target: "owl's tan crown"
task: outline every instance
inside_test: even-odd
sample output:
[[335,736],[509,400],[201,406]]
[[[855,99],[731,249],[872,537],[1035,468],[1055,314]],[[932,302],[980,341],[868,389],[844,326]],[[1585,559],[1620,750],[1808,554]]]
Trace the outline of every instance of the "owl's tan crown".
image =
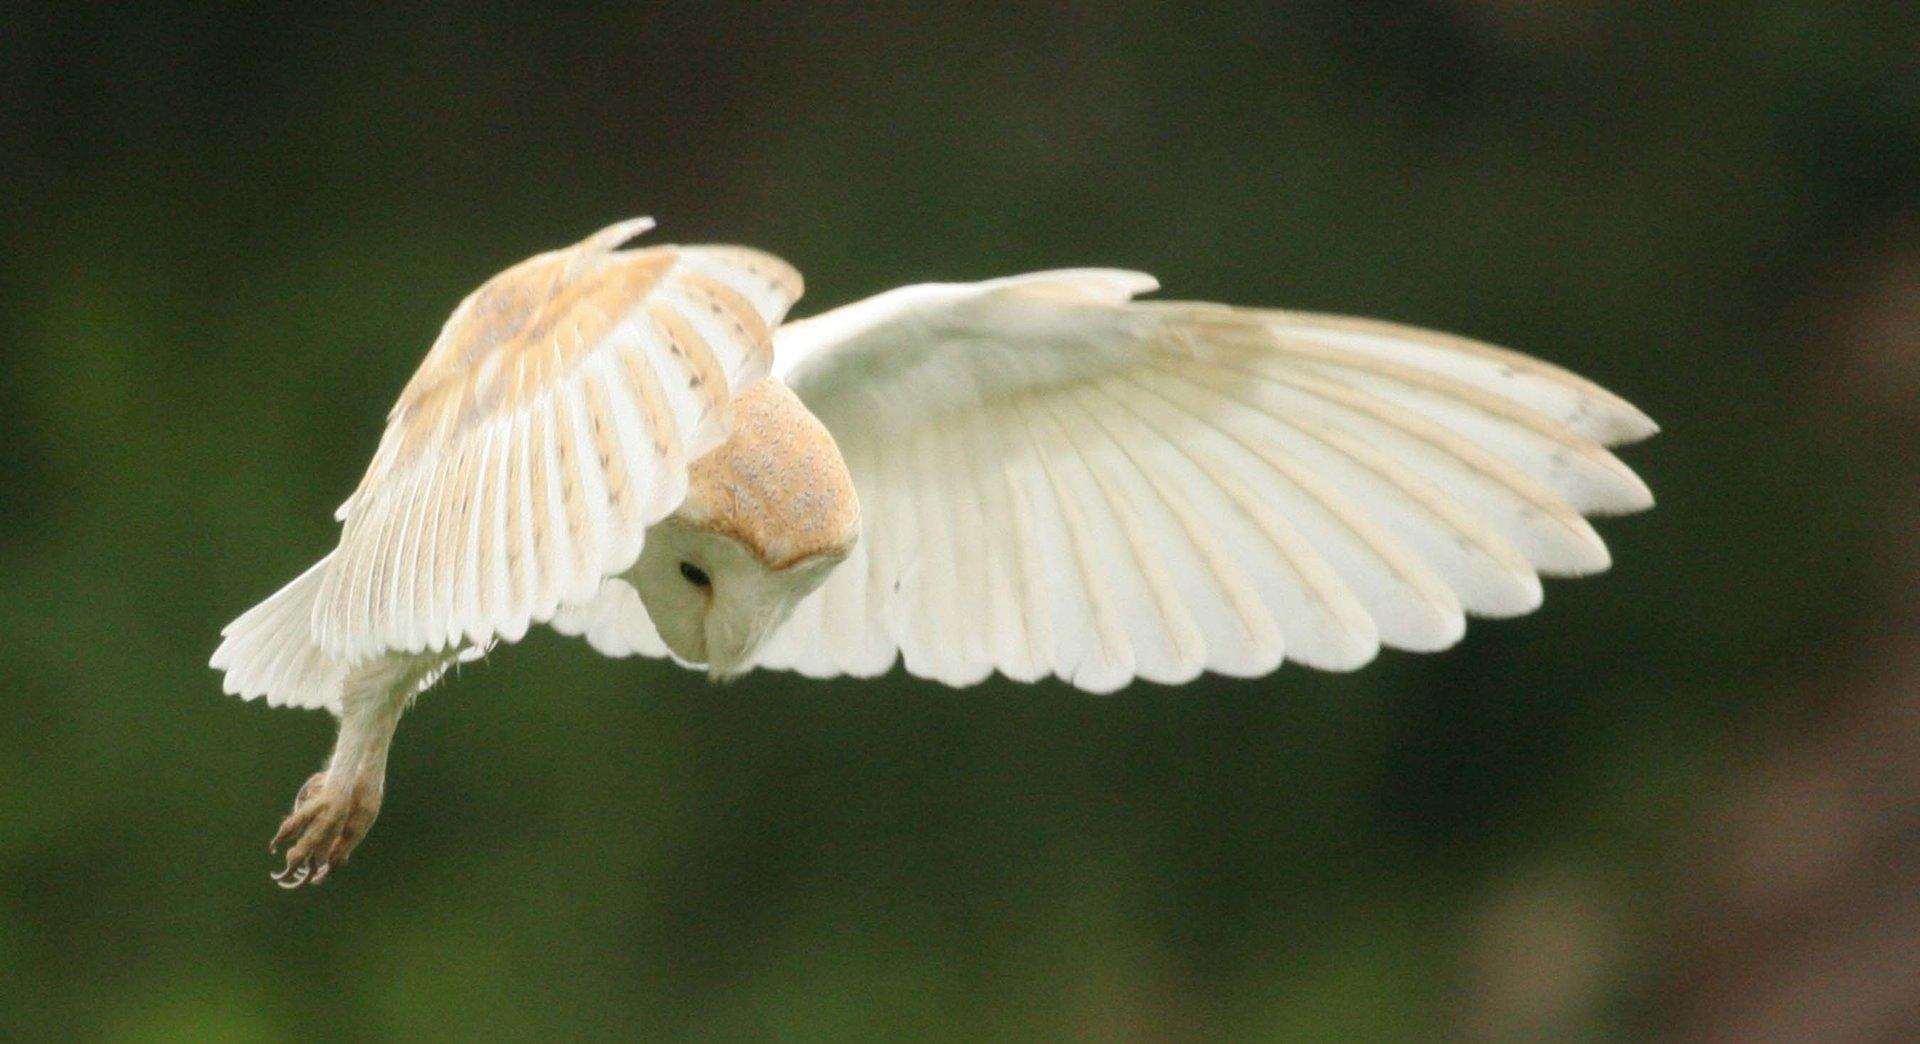
[[675,516],[689,524],[734,539],[770,569],[782,569],[816,557],[845,555],[857,540],[860,520],[859,505],[853,482],[832,435],[783,384],[767,380],[733,399],[736,426],[728,441],[690,466],[688,495]]

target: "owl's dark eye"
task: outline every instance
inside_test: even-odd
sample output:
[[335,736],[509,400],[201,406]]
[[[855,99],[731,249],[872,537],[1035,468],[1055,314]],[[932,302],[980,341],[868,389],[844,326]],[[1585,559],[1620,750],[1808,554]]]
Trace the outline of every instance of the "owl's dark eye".
[[707,573],[690,562],[682,561],[679,565],[679,573],[691,584],[700,588],[708,588],[711,584],[711,579]]

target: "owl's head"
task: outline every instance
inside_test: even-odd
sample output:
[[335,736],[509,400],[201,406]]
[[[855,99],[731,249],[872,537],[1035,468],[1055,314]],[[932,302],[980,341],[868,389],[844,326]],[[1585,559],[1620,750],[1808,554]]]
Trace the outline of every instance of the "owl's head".
[[806,596],[813,592],[846,554],[845,550],[823,552],[780,565],[769,565],[739,540],[720,532],[696,527],[674,517],[651,529],[639,561],[630,576],[659,634],[676,657],[689,662],[706,664],[712,677],[722,680],[747,670],[757,652]]
[[852,550],[859,533],[859,506],[852,480],[831,436],[786,387],[769,380],[735,399],[735,427],[729,440],[690,467],[688,493],[674,514],[648,530],[641,556],[629,575],[662,639],[680,660],[706,664],[714,678],[727,678],[749,669],[757,652],[806,596],[815,590]]

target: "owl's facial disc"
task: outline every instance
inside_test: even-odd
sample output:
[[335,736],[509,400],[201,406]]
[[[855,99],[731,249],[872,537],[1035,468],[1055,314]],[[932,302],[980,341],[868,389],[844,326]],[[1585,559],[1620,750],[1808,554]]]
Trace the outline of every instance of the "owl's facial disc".
[[711,680],[725,681],[748,671],[762,647],[786,621],[801,601],[814,591],[843,556],[835,556],[830,560],[815,558],[774,571],[754,562],[754,569],[724,569],[712,578],[712,594],[704,623],[704,652]]
[[734,677],[750,667],[757,652],[806,596],[816,588],[845,554],[815,556],[779,569],[769,568],[735,539],[671,518],[650,529],[640,559],[627,576],[638,591],[659,634],[674,656],[687,663],[706,665],[715,680]]

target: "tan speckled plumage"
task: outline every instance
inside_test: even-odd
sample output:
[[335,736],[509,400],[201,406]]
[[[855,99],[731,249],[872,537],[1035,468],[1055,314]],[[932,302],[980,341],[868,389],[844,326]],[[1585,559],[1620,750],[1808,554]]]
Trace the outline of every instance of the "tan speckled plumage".
[[423,652],[516,638],[567,603],[587,598],[638,555],[646,529],[679,505],[691,462],[726,439],[734,395],[760,382],[771,362],[770,330],[801,290],[797,272],[769,255],[735,247],[615,248],[651,224],[644,219],[616,224],[568,248],[537,255],[488,280],[455,310],[390,414],[388,429],[359,488],[341,508],[342,541],[319,578],[313,618],[316,637],[329,654],[353,662],[390,650]]
[[738,541],[769,569],[780,570],[811,557],[846,553],[858,535],[860,515],[858,499],[844,460],[831,434],[784,385],[765,381],[734,400],[735,427],[728,441],[692,465],[687,498],[678,514],[687,521]]

